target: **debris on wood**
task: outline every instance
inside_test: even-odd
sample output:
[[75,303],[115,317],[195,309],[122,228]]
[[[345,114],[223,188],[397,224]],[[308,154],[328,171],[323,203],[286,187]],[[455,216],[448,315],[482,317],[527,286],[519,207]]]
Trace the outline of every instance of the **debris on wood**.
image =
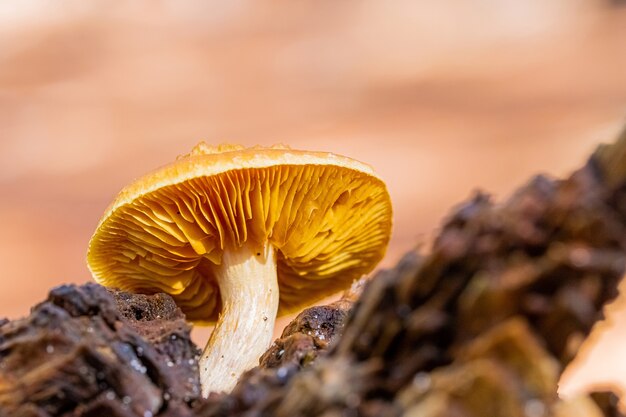
[[261,366],[267,368],[277,368],[289,363],[293,363],[300,366],[304,366],[310,363],[322,352],[326,351],[330,343],[334,341],[340,333],[342,329],[347,316],[351,309],[353,302],[346,299],[341,299],[329,305],[309,308],[301,313],[289,324],[285,328],[280,338],[276,340],[260,360]]

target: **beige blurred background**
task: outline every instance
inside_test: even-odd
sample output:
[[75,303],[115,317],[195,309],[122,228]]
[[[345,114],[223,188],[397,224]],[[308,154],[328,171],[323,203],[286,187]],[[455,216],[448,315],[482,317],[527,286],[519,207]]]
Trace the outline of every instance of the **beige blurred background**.
[[[0,316],[19,317],[44,296],[52,285],[90,280],[84,259],[87,242],[102,212],[118,190],[135,177],[188,151],[197,141],[260,144],[286,143],[293,147],[338,152],[372,164],[388,184],[395,207],[395,231],[384,266],[392,265],[402,253],[419,244],[427,246],[445,213],[479,187],[501,199],[537,172],[563,176],[580,165],[599,142],[612,139],[626,119],[626,6],[622,0],[546,0],[334,1],[159,1],[9,0],[0,2]],[[592,383],[618,380],[626,387],[626,309],[616,308],[586,357],[565,379],[563,393]]]

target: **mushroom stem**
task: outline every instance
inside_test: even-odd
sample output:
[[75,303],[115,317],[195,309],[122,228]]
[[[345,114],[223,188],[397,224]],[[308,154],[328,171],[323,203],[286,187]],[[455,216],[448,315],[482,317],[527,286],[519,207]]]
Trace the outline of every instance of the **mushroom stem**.
[[263,247],[254,247],[248,244],[238,248],[231,248],[224,250],[221,265],[214,265],[214,274],[220,289],[222,308],[218,321],[199,362],[203,396],[207,397],[210,392],[230,392],[242,373],[258,364],[258,360],[271,343],[279,301],[279,289],[277,281],[276,261],[272,245],[268,243]]

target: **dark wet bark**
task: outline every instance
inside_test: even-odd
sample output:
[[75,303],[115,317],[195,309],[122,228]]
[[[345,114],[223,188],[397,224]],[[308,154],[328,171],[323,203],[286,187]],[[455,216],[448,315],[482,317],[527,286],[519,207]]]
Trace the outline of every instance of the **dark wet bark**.
[[190,406],[199,396],[199,383],[197,373],[197,350],[189,338],[190,327],[184,322],[184,317],[171,298],[164,295],[145,296],[107,290],[95,284],[82,286],[63,286],[52,290],[47,300],[33,308],[29,317],[4,324],[0,329],[0,415],[9,417],[22,416],[181,416],[190,415]]

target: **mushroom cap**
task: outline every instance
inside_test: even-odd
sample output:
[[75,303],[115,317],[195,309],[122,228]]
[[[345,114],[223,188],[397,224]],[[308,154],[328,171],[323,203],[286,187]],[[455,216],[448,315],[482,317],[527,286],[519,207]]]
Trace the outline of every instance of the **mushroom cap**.
[[138,179],[123,189],[103,215],[89,244],[87,263],[95,280],[103,285],[143,293],[165,292],[171,295],[190,320],[198,322],[215,322],[221,309],[219,290],[211,264],[220,264],[223,250],[252,244],[262,248],[267,242],[275,247],[280,296],[279,315],[290,313],[349,286],[354,280],[371,271],[383,257],[390,237],[392,221],[391,201],[384,183],[369,166],[352,159],[330,153],[291,150],[283,146],[246,148],[231,145],[213,148],[201,143],[189,154],[179,157],[176,161]]

